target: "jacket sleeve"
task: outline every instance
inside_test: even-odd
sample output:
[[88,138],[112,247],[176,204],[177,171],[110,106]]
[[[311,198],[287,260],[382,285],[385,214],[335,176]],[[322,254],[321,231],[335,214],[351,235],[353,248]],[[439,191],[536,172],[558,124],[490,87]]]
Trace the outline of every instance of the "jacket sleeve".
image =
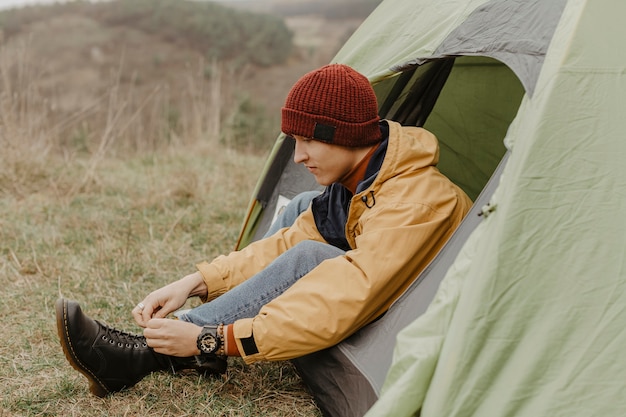
[[253,337],[258,353],[243,356],[247,364],[259,360],[284,360],[301,356],[334,345],[386,311],[390,305],[405,289],[434,256],[453,231],[453,214],[460,216],[456,198],[448,195],[443,207],[415,203],[378,205],[361,215],[359,223],[360,231],[356,238],[356,248],[339,257],[326,260],[302,278],[281,295],[263,307],[256,317],[237,321],[234,326],[234,332],[240,351],[245,354],[240,340]]
[[211,262],[203,262],[196,265],[203,277],[208,290],[207,296],[203,301],[209,301],[223,294],[246,280],[262,270],[278,256],[301,241],[308,240],[324,241],[318,232],[312,219],[312,214],[306,215],[306,210],[296,221],[291,228],[282,229],[270,237],[254,242],[241,250],[232,252],[227,255],[222,255],[216,258]]

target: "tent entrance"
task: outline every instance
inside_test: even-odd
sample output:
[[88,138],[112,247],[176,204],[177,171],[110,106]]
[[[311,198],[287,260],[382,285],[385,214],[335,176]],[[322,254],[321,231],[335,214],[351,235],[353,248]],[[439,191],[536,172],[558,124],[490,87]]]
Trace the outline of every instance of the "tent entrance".
[[408,70],[396,77],[385,80],[374,87],[381,102],[380,111],[381,117],[400,122],[404,125],[422,126],[436,135],[440,142],[441,151],[439,169],[469,195],[474,201],[481,191],[505,153],[503,138],[520,105],[524,90],[521,82],[509,67],[494,59],[485,57],[463,56],[459,57],[434,60]]

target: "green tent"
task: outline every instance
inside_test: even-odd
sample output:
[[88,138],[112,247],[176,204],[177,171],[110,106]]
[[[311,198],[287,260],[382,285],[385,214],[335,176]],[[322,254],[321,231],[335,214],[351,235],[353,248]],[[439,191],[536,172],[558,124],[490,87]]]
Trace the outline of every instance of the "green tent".
[[[349,64],[369,77],[379,97],[381,116],[430,129],[441,142],[441,170],[476,199],[473,209],[445,248],[385,316],[338,345],[294,361],[325,415],[412,416],[542,416],[577,415],[622,416],[626,408],[625,389],[626,357],[622,352],[625,341],[626,273],[624,269],[626,223],[619,214],[626,214],[626,141],[622,132],[626,131],[626,52],[622,46],[626,3],[602,0],[448,0],[384,0],[332,61]],[[290,160],[293,144],[280,137],[255,193],[242,231],[241,246],[262,236],[278,206],[300,191],[316,187]]]
[[569,1],[566,5],[546,55],[533,95],[526,95],[504,140],[512,152],[490,203],[494,210],[474,231],[449,270],[427,312],[399,334],[392,366],[379,401],[367,416],[395,416],[414,415],[421,409],[421,416],[623,416],[626,412],[626,356],[623,348],[626,343],[626,266],[626,163],[626,51],[624,47],[626,3],[606,0]]

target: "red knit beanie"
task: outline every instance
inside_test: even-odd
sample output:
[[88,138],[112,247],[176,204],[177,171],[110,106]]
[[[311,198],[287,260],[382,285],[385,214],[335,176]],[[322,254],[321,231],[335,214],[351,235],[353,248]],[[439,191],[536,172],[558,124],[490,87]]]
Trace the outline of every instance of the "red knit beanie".
[[348,66],[340,64],[331,64],[310,72],[298,80],[289,92],[282,110],[282,131],[289,136],[297,135],[333,144],[349,147],[364,147],[380,142],[382,138],[379,126],[378,106],[375,94],[367,78]]

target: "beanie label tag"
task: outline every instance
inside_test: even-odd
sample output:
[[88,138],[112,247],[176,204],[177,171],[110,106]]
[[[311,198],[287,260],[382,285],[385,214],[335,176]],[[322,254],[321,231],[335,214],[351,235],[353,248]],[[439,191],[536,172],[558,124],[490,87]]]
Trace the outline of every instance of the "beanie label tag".
[[313,137],[314,139],[328,143],[333,143],[336,129],[336,127],[334,126],[316,123],[314,128]]

